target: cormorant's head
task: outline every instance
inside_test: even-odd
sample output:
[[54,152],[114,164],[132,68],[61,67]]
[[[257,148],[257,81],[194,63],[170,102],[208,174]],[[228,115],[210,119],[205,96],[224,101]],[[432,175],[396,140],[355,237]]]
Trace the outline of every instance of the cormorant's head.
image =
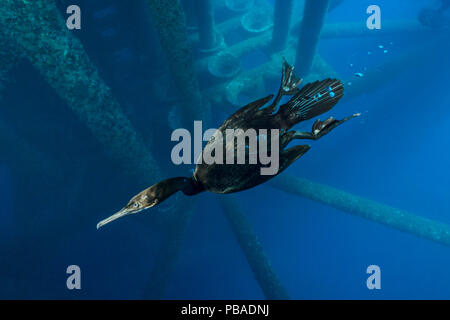
[[142,191],[130,199],[126,206],[116,213],[109,217],[101,221],[97,225],[97,229],[107,224],[124,216],[137,213],[152,207],[158,204],[163,200],[160,196],[158,184],[156,184]]
[[182,191],[189,195],[189,189],[190,183],[188,178],[178,177],[180,178],[173,178],[161,181],[142,191],[136,195],[129,201],[127,205],[118,212],[107,218],[101,221],[97,225],[97,229],[107,224],[124,216],[137,213],[155,206],[159,204],[178,191]]

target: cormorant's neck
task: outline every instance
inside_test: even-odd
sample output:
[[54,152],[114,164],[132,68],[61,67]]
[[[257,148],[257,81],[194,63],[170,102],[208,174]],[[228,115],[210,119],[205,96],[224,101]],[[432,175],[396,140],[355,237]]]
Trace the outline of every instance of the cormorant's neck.
[[205,190],[202,184],[192,177],[188,178],[182,178],[184,179],[183,184],[183,186],[181,190],[185,195],[192,196],[202,192],[205,191]]
[[165,199],[166,198],[179,191],[182,191],[186,195],[190,196],[195,195],[203,191],[204,191],[204,187],[192,177],[188,178],[184,177],[176,177],[161,181],[158,185],[158,189],[163,190]]

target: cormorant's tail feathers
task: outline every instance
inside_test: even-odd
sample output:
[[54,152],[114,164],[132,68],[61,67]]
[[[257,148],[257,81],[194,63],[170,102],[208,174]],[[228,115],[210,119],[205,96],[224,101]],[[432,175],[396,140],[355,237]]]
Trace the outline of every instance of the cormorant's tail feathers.
[[343,95],[344,91],[343,83],[339,80],[335,79],[325,79],[325,80],[313,82],[306,85],[288,102],[280,108],[287,108],[289,113],[295,114],[296,122],[298,122],[310,119],[328,111],[336,104]]
[[297,145],[285,150],[281,150],[280,157],[280,165],[279,170],[277,174],[279,174],[287,168],[294,162],[300,158],[302,156],[310,149],[310,145]]

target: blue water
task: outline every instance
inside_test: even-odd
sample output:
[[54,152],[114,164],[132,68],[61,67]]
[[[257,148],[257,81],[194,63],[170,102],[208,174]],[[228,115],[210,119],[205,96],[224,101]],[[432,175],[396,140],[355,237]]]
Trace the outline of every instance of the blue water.
[[[144,188],[120,173],[117,164],[104,153],[101,145],[28,61],[22,60],[11,72],[0,101],[0,118],[14,131],[19,147],[23,141],[34,150],[21,159],[9,143],[0,148],[0,298],[115,299],[142,299],[153,282],[151,271],[157,262],[166,229],[156,215],[168,214],[157,210],[124,218],[97,231],[96,223],[121,208],[130,197]],[[363,116],[340,127],[324,138],[312,143],[312,149],[283,173],[335,187],[434,220],[450,224],[450,170],[450,134],[450,94],[448,87],[450,42],[443,43],[398,72],[386,72],[373,91],[370,83],[359,97],[341,101],[328,115],[340,118],[359,111]],[[450,248],[364,219],[316,202],[263,185],[236,195],[278,277],[292,299],[450,299]],[[162,175],[188,174],[192,166],[177,167],[170,162],[170,151],[174,144],[170,142],[169,107],[155,96],[158,92],[165,97],[176,94],[167,88],[170,83],[158,83],[161,75],[168,77],[167,65],[155,31],[151,27],[145,1],[134,0],[129,4],[116,0],[79,1],[70,2],[81,6],[84,20],[82,30],[75,32],[134,126],[166,171]],[[169,272],[166,293],[160,298],[177,299],[264,299],[263,294],[213,194],[198,194],[193,216],[185,231],[174,270]],[[355,81],[354,72],[368,73],[396,58],[418,51],[441,36],[441,31],[429,30],[425,35],[407,34],[391,36],[320,40],[318,52],[346,83]],[[383,20],[415,20],[423,7],[435,7],[438,1],[424,0],[346,0],[326,17],[326,23],[358,22],[364,24],[367,18],[366,9],[371,4],[380,5]],[[81,290],[68,290],[66,269],[70,264],[81,267]],[[373,264],[381,267],[381,290],[368,290],[366,268]],[[242,58],[242,68],[250,69],[269,59],[262,50]],[[57,183],[43,183],[48,173],[41,170],[62,171],[65,178]],[[243,40],[249,36],[240,29],[225,39],[230,42]],[[216,126],[227,117],[227,113],[213,107]],[[224,9],[216,18],[219,24],[232,14]],[[268,83],[266,95],[277,90],[277,83]],[[185,206],[181,195],[171,205]],[[300,14],[300,1],[296,1],[294,16]],[[200,83],[203,87],[212,78],[200,77]],[[48,166],[35,168],[43,160]],[[441,18],[450,20],[448,11]],[[58,1],[62,14],[65,5]]]

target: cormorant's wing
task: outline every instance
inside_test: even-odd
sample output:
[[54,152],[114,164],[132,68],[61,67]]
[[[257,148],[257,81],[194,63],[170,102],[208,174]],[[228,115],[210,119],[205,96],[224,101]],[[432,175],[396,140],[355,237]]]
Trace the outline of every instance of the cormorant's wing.
[[234,113],[226,120],[222,124],[218,130],[222,129],[231,128],[229,129],[237,128],[241,128],[242,125],[250,123],[249,120],[254,118],[258,110],[270,101],[273,97],[273,94],[266,97],[255,101],[241,108]]
[[229,117],[229,119],[242,117],[248,114],[255,112],[266,104],[271,100],[273,99],[274,95],[272,94],[268,96],[255,101],[250,103],[239,109]]

